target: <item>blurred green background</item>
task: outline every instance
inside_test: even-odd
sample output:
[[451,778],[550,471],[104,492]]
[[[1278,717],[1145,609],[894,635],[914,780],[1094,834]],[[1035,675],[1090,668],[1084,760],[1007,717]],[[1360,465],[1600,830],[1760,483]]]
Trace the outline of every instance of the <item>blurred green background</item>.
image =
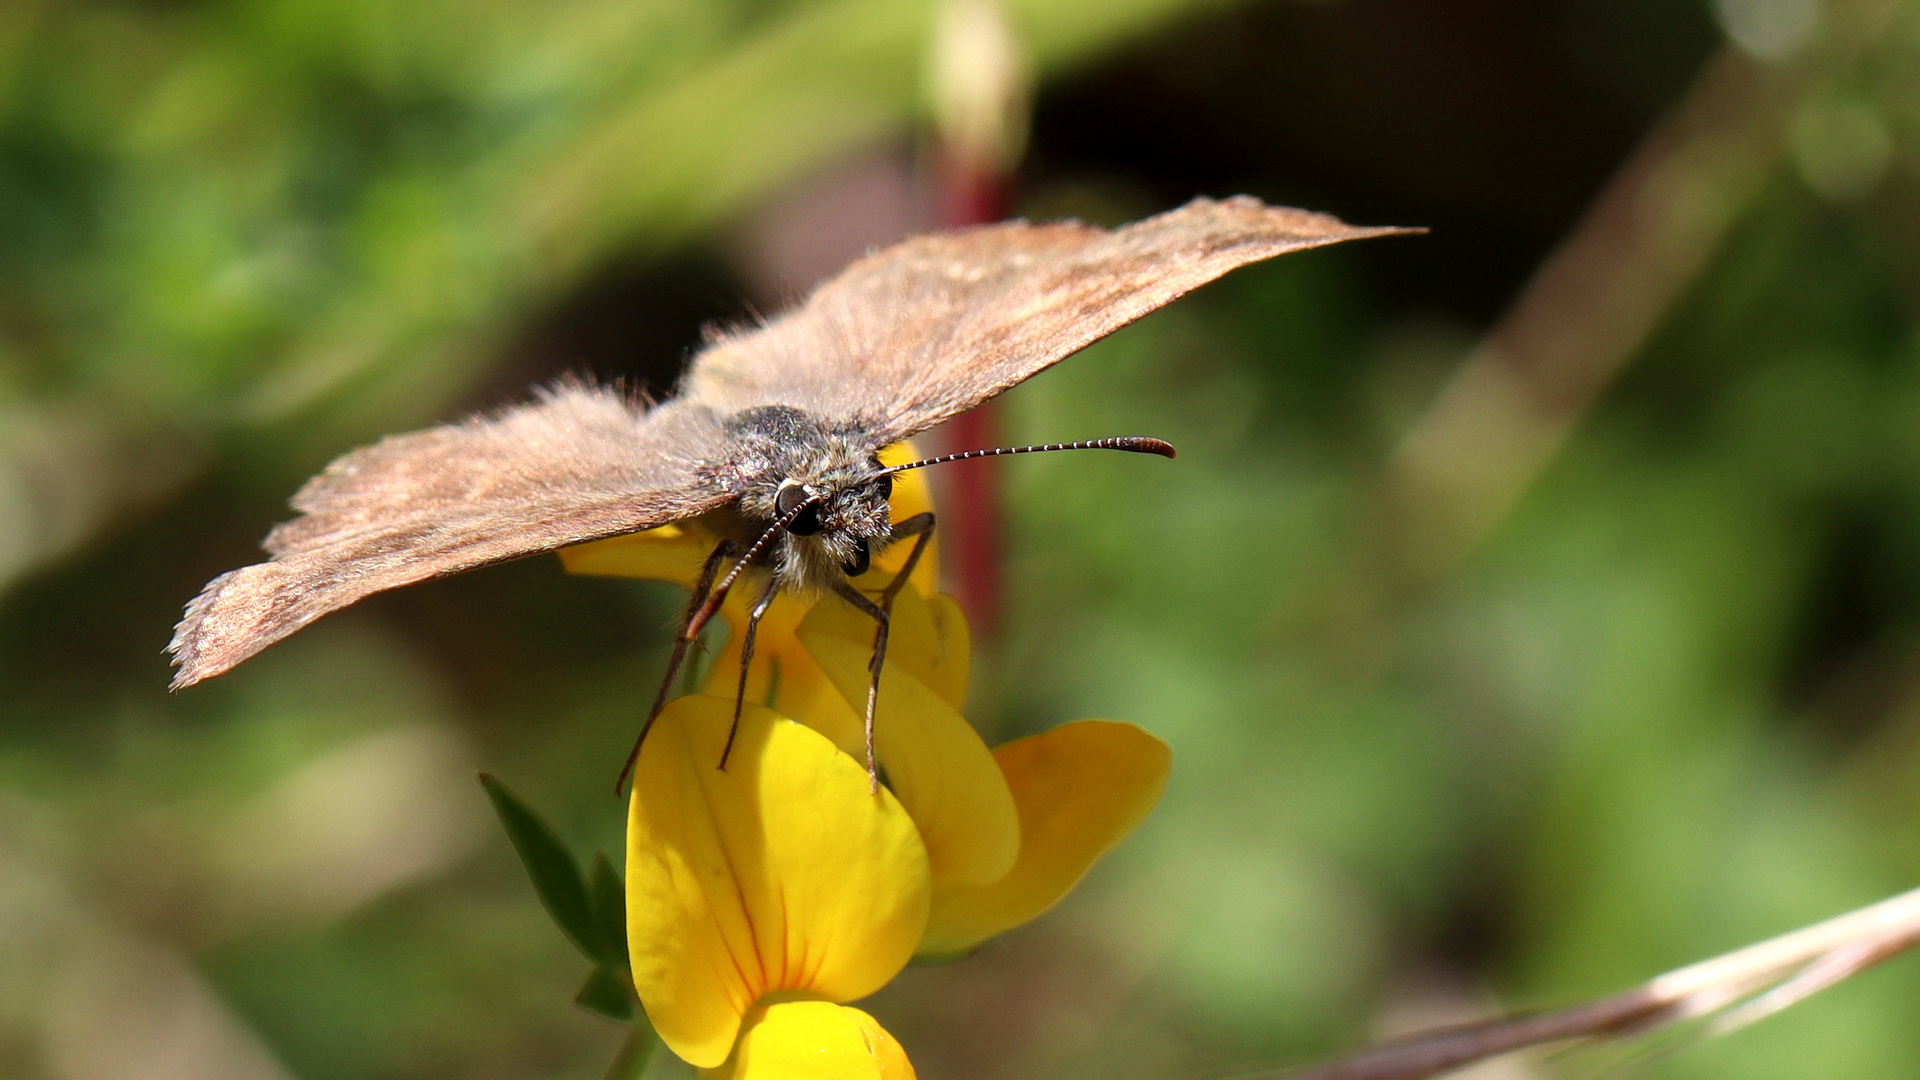
[[[1387,1031],[1594,994],[1916,884],[1920,847],[1920,12],[1901,0],[1022,1],[1007,8],[1036,76],[1031,143],[1010,189],[1015,213],[1120,223],[1201,195],[1241,193],[1433,233],[1306,254],[1242,271],[1010,393],[999,422],[1012,441],[1152,432],[1181,446],[1178,463],[1064,454],[1006,461],[1007,617],[977,665],[974,718],[996,740],[1088,715],[1137,721],[1174,745],[1175,774],[1161,809],[1059,910],[959,964],[910,970],[871,1003],[926,1078],[1180,1078],[1332,1054]],[[902,0],[12,0],[0,5],[0,1077],[90,1080],[597,1077],[621,1031],[569,1003],[585,967],[539,909],[471,774],[500,774],[584,850],[617,849],[621,807],[606,790],[657,677],[676,595],[662,585],[567,577],[540,558],[378,598],[323,622],[216,682],[169,696],[162,648],[181,605],[212,574],[248,562],[294,486],[337,453],[381,435],[503,403],[564,369],[668,387],[704,323],[771,309],[860,249],[930,224],[929,4]],[[1902,1078],[1920,1072],[1920,961],[1903,960],[1751,1030],[1628,1070],[1660,1077]],[[1601,1075],[1590,1056],[1500,1064],[1481,1078]]]

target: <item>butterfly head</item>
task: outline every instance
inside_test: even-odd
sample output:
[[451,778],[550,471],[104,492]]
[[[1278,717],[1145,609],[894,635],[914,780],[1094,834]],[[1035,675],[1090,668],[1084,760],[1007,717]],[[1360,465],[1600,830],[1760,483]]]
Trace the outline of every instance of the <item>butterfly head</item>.
[[890,534],[889,499],[893,482],[888,474],[870,475],[879,469],[876,462],[873,470],[864,470],[849,482],[811,484],[788,477],[774,492],[775,519],[784,521],[790,547],[826,564],[838,564],[842,573],[855,577],[867,570],[873,545]]
[[864,574],[873,551],[891,535],[889,500],[893,479],[877,459],[871,439],[859,425],[829,427],[804,411],[787,406],[767,406],[741,413],[730,425],[741,446],[739,513],[757,529],[775,529],[768,555],[774,574],[783,586],[811,592],[829,589],[836,577]]

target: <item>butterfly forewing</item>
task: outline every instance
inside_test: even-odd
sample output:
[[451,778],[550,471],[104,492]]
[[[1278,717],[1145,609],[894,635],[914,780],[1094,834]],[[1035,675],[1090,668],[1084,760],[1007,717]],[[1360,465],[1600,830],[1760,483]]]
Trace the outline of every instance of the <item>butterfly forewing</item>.
[[174,685],[182,687],[225,670],[319,617],[373,593],[493,563],[698,515],[730,497],[707,464],[722,451],[723,439],[717,417],[696,403],[671,403],[649,412],[613,391],[569,383],[549,391],[540,401],[485,419],[394,437],[341,457],[297,493],[293,505],[305,513],[273,530],[264,544],[274,559],[217,577],[189,606],[170,647],[179,666]]
[[1071,223],[1033,225],[1016,222],[909,240],[861,260],[816,290],[802,306],[762,328],[722,339],[695,360],[686,391],[725,410],[767,403],[789,404],[834,416],[866,418],[880,444],[908,437],[993,397],[1092,342],[1242,265],[1292,251],[1404,230],[1349,226],[1330,216],[1265,205],[1250,197],[1199,201],[1112,231]]

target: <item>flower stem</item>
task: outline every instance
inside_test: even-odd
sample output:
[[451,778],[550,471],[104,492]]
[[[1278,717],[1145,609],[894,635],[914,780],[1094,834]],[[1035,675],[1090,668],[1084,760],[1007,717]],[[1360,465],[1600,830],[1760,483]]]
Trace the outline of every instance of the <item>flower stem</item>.
[[637,1016],[606,1074],[606,1080],[637,1080],[645,1070],[657,1042],[653,1029],[643,1014]]

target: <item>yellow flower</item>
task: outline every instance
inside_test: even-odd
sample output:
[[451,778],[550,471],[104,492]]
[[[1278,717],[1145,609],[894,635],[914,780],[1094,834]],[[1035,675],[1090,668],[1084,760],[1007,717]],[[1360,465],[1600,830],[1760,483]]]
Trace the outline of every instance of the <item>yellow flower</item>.
[[[1171,763],[1167,746],[1133,725],[1101,721],[1077,721],[989,750],[958,710],[964,698],[946,696],[928,685],[943,653],[932,612],[913,590],[904,590],[896,603],[892,636],[876,712],[876,756],[927,845],[933,888],[931,918],[918,953],[935,956],[965,952],[988,938],[1035,918],[1069,892],[1097,858],[1136,826],[1159,798]],[[796,630],[804,650],[840,691],[839,701],[792,709],[790,716],[828,735],[845,753],[860,756],[861,723],[853,704],[865,705],[871,621],[838,600],[817,604]]]
[[790,1080],[911,1080],[916,1075],[899,1043],[864,1011],[825,1002],[797,1001],[758,1007],[750,1017],[729,1069],[711,1075],[726,1078],[768,1077]]
[[[876,755],[887,783],[873,795],[865,773],[863,722],[873,622],[835,597],[812,603],[781,596],[763,621],[738,742],[726,771],[715,768],[731,717],[739,654],[732,644],[717,658],[704,693],[675,700],[658,720],[637,765],[628,841],[629,930],[636,988],[664,1042],[687,1061],[726,1077],[907,1077],[913,1073],[898,1045],[865,1014],[843,1006],[883,986],[913,955],[955,955],[1041,914],[1069,891],[1096,859],[1138,824],[1162,792],[1171,759],[1164,744],[1131,725],[1099,721],[1074,722],[990,751],[962,715],[970,658],[968,627],[953,599],[935,590],[930,559],[896,601],[876,717]],[[562,551],[571,571],[690,582],[715,541],[695,527],[675,526]],[[930,507],[922,477],[905,472],[892,497],[896,521]],[[901,567],[907,545],[895,545],[855,585],[877,593]],[[739,626],[745,606],[731,598],[722,611]]]
[[696,694],[672,702],[655,723],[636,767],[628,830],[627,881],[628,930],[635,987],[661,1040],[685,1061],[728,1077],[911,1077],[903,1052],[865,1014],[839,1006],[880,989],[910,959],[926,925],[930,894],[926,851],[911,820],[888,791],[871,794],[863,765],[808,728],[757,706],[747,707],[727,770],[715,768],[731,722],[732,700]]

